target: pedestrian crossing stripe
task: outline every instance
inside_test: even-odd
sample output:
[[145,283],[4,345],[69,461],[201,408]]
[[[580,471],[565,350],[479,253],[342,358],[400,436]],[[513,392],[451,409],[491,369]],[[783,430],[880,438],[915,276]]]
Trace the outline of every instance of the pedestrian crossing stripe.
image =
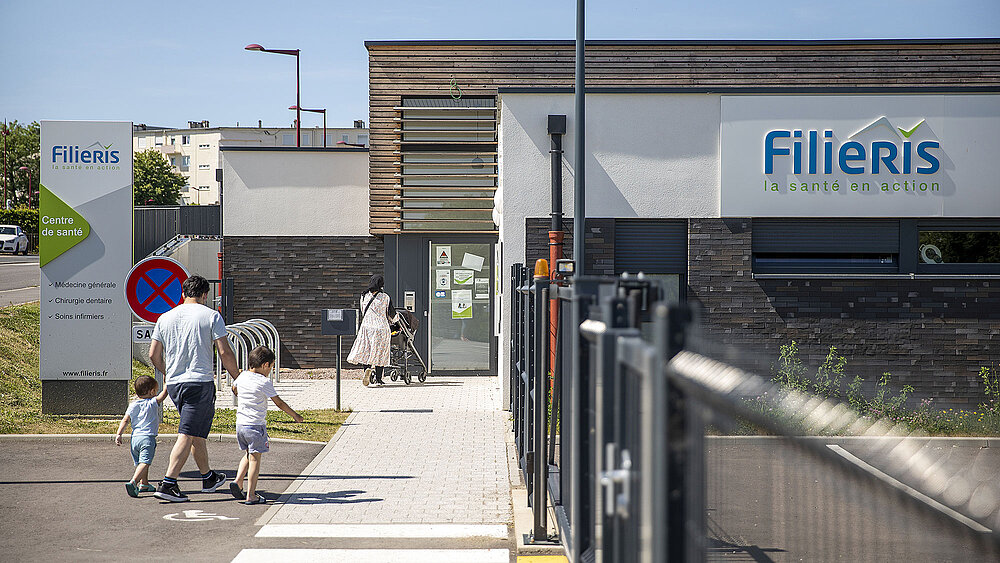
[[442,523],[440,524],[269,524],[264,526],[257,532],[256,537],[338,538],[427,538],[431,539],[446,538],[487,538],[504,539],[508,538],[508,526],[501,524],[458,524]]
[[233,559],[233,563],[271,563],[275,561],[286,563],[310,563],[318,561],[329,563],[509,563],[511,553],[506,549],[309,549],[296,548],[292,549],[244,549]]

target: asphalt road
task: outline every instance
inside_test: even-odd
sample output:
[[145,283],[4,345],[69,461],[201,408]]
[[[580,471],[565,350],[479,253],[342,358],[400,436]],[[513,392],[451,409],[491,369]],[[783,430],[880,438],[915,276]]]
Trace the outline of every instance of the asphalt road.
[[40,278],[39,261],[37,255],[21,256],[12,256],[8,254],[0,254],[0,306],[25,303],[39,300],[39,288]]
[[[201,484],[192,459],[181,476],[181,487],[192,499],[186,503],[167,503],[145,492],[139,500],[128,497],[123,484],[132,476],[133,466],[127,445],[115,446],[110,439],[49,438],[26,440],[0,439],[0,561],[98,561],[167,560],[230,561],[242,548],[254,546],[255,522],[271,506],[245,506],[231,497],[226,483],[218,493],[190,493]],[[273,500],[291,484],[322,448],[322,444],[273,443],[271,452],[264,457],[259,485],[265,497]],[[213,467],[233,477],[240,452],[234,442],[212,442],[208,448]],[[157,480],[162,476],[173,440],[160,438],[150,477]],[[183,511],[202,511],[185,515]]]

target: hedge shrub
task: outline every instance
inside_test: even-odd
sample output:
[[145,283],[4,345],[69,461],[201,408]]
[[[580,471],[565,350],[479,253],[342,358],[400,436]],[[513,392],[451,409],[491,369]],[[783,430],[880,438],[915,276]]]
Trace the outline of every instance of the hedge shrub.
[[28,233],[37,234],[39,219],[37,209],[20,208],[6,210],[0,209],[0,224],[18,225]]

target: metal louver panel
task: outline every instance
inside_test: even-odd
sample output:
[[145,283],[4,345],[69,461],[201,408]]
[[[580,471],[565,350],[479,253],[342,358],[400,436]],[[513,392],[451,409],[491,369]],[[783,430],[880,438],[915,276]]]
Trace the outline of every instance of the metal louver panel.
[[396,110],[398,127],[395,131],[398,159],[395,163],[396,197],[403,205],[395,207],[397,231],[467,232],[472,231],[495,232],[496,227],[492,220],[492,201],[497,183],[496,99],[491,98],[405,98]]
[[640,272],[651,273],[671,273],[684,274],[687,270],[687,221],[683,219],[679,220],[667,219],[663,220],[615,220],[615,273],[629,272],[634,273]]
[[756,253],[798,253],[802,254],[869,253],[883,253],[894,254],[899,252],[899,221],[890,219],[814,219],[810,220],[796,219],[753,219],[752,250]]

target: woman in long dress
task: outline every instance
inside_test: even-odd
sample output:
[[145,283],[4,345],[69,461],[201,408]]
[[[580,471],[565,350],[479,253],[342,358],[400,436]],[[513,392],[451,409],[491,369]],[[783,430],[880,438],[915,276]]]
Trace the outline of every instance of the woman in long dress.
[[[391,337],[390,320],[394,323],[398,321],[398,316],[388,294],[384,292],[384,280],[382,275],[372,275],[368,288],[360,299],[360,303],[362,318],[358,333],[347,359],[352,364],[367,366],[364,381],[366,385],[370,381],[384,386],[383,376],[384,368],[390,365],[390,345]],[[374,379],[369,379],[374,370]]]

